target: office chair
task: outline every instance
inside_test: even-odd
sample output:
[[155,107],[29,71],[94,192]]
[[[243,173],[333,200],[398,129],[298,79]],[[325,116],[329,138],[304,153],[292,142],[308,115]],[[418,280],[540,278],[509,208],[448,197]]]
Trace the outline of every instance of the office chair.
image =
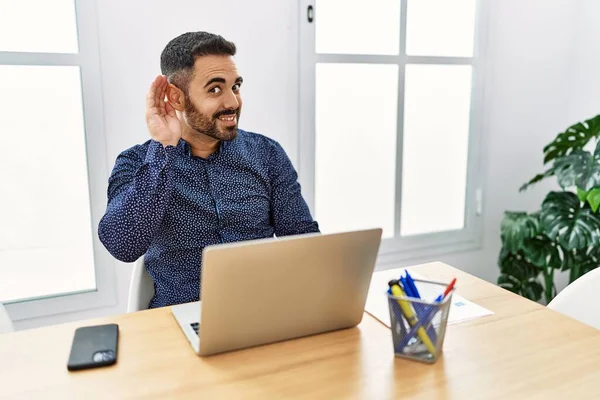
[[546,306],[551,309],[594,327],[600,330],[600,302],[596,301],[597,294],[600,290],[600,268],[596,268],[580,277],[570,284],[563,290]]
[[5,333],[13,332],[15,330],[12,321],[7,312],[4,306],[0,302],[0,334]]
[[151,300],[155,293],[154,283],[147,271],[144,262],[144,255],[135,262],[132,273],[129,289],[127,312],[133,312],[147,309]]

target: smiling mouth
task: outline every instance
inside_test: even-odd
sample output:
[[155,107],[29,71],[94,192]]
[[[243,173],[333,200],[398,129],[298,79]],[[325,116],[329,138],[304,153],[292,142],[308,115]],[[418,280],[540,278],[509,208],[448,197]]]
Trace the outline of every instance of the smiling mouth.
[[223,115],[218,117],[218,119],[226,124],[231,125],[236,123],[237,121],[237,115],[233,114],[228,114],[230,115]]

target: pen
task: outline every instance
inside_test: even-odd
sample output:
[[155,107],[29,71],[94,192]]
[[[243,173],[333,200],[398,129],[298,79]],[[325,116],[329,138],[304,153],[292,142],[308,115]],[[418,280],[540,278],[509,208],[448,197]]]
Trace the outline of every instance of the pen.
[[[424,325],[430,324],[432,319],[439,310],[437,307],[430,307],[424,315],[422,315],[418,322],[413,326],[411,328],[408,332],[403,338],[398,345],[399,348],[403,348],[408,345],[409,342],[418,330],[420,328]],[[430,329],[428,329],[428,333],[431,333]],[[431,329],[435,332],[435,329],[431,328]]]
[[[436,306],[430,306],[424,313],[420,315],[419,321],[413,326],[411,328],[406,336],[401,341],[398,346],[402,348],[406,346],[419,327],[429,324],[435,315],[439,310]],[[435,301],[437,303],[441,302],[450,292],[453,288],[456,282],[456,278],[454,278],[446,288],[443,294],[438,296]],[[427,330],[431,337],[430,329]]]
[[450,292],[453,288],[456,282],[456,278],[454,278],[450,283],[445,290],[443,294],[439,295],[436,299],[435,302],[439,302],[443,300]]
[[414,280],[407,270],[405,270],[405,279],[408,284],[410,287],[412,294],[413,292],[413,297],[419,298],[420,299],[421,298],[417,288],[414,282]]
[[[400,279],[403,285],[403,287],[408,296],[420,299],[421,297],[417,288],[414,280],[408,271],[409,270],[405,270],[405,277],[401,277]],[[413,306],[419,320],[421,320],[427,312],[429,308],[425,305],[420,303],[414,302]],[[437,338],[437,334],[434,327],[431,325],[423,324],[426,325],[427,333],[431,340],[435,342]]]
[[[397,301],[401,308],[404,315],[409,323],[409,325],[413,326],[417,324],[418,320],[415,315],[410,304],[404,300],[397,300]],[[433,355],[437,352],[435,347],[424,328],[422,326],[417,329],[417,334],[429,352]],[[406,297],[404,292],[398,283],[398,280],[393,280],[389,282],[389,285],[393,295],[397,297]]]
[[401,276],[399,279],[400,283],[400,285],[403,289],[406,295],[409,297],[417,298],[417,297],[414,293],[411,286],[410,285],[407,281],[407,278]]
[[[419,318],[419,322],[418,322],[413,326],[411,328],[407,335],[403,338],[399,345],[400,348],[406,346],[419,327],[429,324],[437,312],[439,311],[437,307],[431,305],[428,310],[423,313]],[[456,282],[456,278],[454,278],[446,288],[443,294],[440,294],[435,301],[437,303],[441,302],[448,294],[453,289]],[[428,328],[427,332],[431,335],[431,332]]]

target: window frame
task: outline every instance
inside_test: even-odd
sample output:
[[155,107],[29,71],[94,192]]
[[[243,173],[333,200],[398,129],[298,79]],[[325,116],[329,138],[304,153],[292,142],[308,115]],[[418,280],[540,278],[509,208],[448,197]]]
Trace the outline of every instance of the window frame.
[[[383,265],[395,263],[399,261],[427,257],[433,257],[455,252],[472,250],[482,248],[483,224],[483,197],[484,189],[483,180],[484,172],[482,159],[486,118],[485,95],[485,55],[487,40],[487,29],[488,13],[485,1],[477,0],[476,6],[474,52],[472,57],[422,56],[411,56],[406,54],[406,28],[408,0],[401,0],[400,15],[400,46],[398,55],[326,54],[316,54],[315,36],[318,13],[317,0],[301,0],[299,14],[300,19],[299,40],[300,53],[299,90],[300,95],[299,110],[298,168],[300,181],[306,201],[314,214],[315,194],[315,131],[316,127],[315,112],[315,72],[317,63],[356,63],[397,64],[399,68],[398,89],[395,218],[395,237],[382,240],[377,264]],[[464,229],[400,237],[402,186],[405,77],[405,72],[407,64],[456,65],[472,65],[471,109],[469,125],[469,132],[465,211],[465,224]],[[313,22],[308,21],[308,7],[312,7]]]
[[115,261],[103,247],[98,236],[98,224],[105,211],[106,199],[106,184],[108,177],[106,142],[103,120],[103,105],[96,6],[96,0],[73,0],[76,13],[79,53],[0,52],[0,65],[47,66],[80,66],[85,139],[92,225],[92,233],[96,290],[65,293],[53,296],[15,300],[3,303],[14,321],[24,320],[58,314],[116,305]]

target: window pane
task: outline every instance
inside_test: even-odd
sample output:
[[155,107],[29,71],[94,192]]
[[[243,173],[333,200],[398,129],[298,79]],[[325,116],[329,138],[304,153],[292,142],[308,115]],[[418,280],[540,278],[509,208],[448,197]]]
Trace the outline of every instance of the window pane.
[[400,19],[400,0],[371,0],[367,2],[355,0],[317,0],[315,11],[316,35],[316,53],[345,54],[373,54],[394,55],[399,53]]
[[77,291],[95,289],[90,206],[79,66],[0,66],[0,93],[5,93],[0,98],[0,124],[2,128],[3,154],[0,158],[0,256],[0,301],[53,295]]
[[63,53],[78,53],[78,48],[76,18],[74,0],[0,0],[0,51]]
[[316,64],[316,144],[315,187],[315,214],[324,232],[332,232],[374,227],[382,227],[387,238],[394,235],[396,141],[397,117],[398,65],[340,64]]
[[407,65],[405,88],[405,110],[403,144],[403,164],[401,214],[401,236],[411,235],[460,229],[464,227],[467,170],[468,139],[471,93],[471,66],[461,65],[456,66],[440,65]]
[[442,56],[473,57],[475,18],[476,0],[462,0],[458,1],[440,0],[408,0],[407,9],[407,55]]

